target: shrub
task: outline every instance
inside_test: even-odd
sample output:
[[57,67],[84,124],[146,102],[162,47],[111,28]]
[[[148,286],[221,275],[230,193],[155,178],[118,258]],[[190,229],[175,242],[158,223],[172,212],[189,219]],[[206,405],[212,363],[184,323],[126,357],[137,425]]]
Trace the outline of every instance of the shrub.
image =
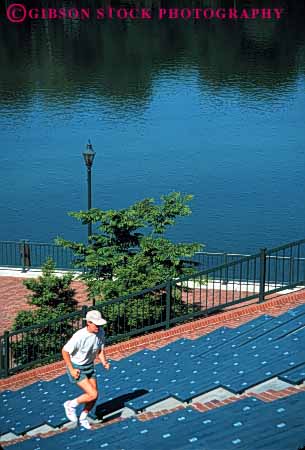
[[[71,287],[71,283],[73,279],[73,273],[68,273],[58,277],[55,273],[55,263],[50,259],[42,266],[42,275],[36,279],[27,279],[22,282],[32,292],[28,297],[28,304],[37,306],[37,309],[28,311],[20,311],[16,317],[13,326],[13,330],[17,331],[26,327],[29,329],[21,334],[17,334],[12,346],[13,358],[16,364],[21,365],[29,363],[38,359],[50,360],[54,359],[54,355],[58,353],[62,345],[73,332],[71,321],[67,319],[61,321],[55,320],[75,311],[77,303],[74,297],[75,291]],[[44,324],[40,327],[34,326],[39,324]]]

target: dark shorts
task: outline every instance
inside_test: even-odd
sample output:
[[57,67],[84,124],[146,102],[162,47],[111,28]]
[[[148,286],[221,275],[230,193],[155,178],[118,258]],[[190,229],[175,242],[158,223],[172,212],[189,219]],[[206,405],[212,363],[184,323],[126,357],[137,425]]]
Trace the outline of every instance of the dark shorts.
[[93,363],[88,365],[78,365],[74,363],[72,363],[73,368],[81,370],[80,371],[80,375],[78,379],[73,378],[68,368],[67,367],[67,372],[69,379],[71,383],[76,384],[85,379],[86,378],[90,379],[92,378],[96,379],[96,371]]

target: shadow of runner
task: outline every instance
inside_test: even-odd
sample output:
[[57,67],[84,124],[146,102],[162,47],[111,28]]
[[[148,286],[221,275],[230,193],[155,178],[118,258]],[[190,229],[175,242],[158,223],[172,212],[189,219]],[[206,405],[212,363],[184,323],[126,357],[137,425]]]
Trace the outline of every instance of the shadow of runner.
[[[115,398],[115,399],[102,403],[96,406],[95,413],[96,418],[105,422],[108,420],[112,420],[116,417],[119,417],[121,414],[120,410],[124,408],[126,403],[132,400],[148,393],[150,391],[143,389],[139,389],[135,391]],[[116,411],[119,413],[117,415],[113,415]],[[105,417],[111,415],[109,418]]]

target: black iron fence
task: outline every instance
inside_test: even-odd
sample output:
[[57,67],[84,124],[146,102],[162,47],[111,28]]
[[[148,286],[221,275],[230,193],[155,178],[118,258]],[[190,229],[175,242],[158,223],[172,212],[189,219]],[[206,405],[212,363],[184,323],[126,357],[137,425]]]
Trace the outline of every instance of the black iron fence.
[[240,259],[245,256],[251,256],[248,254],[233,253],[221,252],[196,252],[194,256],[190,259],[199,270],[203,270],[215,267],[220,265],[229,263]]
[[[248,256],[197,272],[190,276],[169,281],[153,288],[97,304],[94,308],[99,309],[107,320],[106,333],[108,343],[116,342],[157,329],[168,328],[177,323],[208,315],[214,312],[225,309],[233,305],[252,300],[262,302],[270,295],[280,291],[305,286],[305,239],[269,250],[263,249],[257,254]],[[45,323],[5,333],[0,339],[0,376],[5,377],[31,366],[38,365],[58,359],[63,345],[74,332],[82,326],[88,307],[84,307],[82,310]]]
[[[71,250],[51,243],[43,243],[31,242],[27,240],[19,241],[0,241],[0,267],[8,267],[21,268],[24,270],[41,268],[48,258],[52,258],[57,268],[62,269],[70,270],[74,268],[74,262],[76,257]],[[199,271],[237,260],[246,255],[235,253],[213,252],[197,252],[191,259],[185,259],[185,262],[197,267]]]
[[0,267],[7,267],[22,268],[24,271],[32,268],[36,269],[41,267],[49,258],[52,258],[55,263],[57,269],[63,269],[70,270],[74,268],[74,264],[75,256],[70,249],[48,243],[36,243],[25,240],[18,241],[20,242],[10,241],[0,241]]

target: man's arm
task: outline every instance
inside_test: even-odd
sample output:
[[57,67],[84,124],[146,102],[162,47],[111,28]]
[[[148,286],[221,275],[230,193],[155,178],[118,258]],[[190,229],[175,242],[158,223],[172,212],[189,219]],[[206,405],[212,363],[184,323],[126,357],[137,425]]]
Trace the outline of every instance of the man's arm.
[[103,365],[105,369],[109,370],[110,366],[109,362],[107,361],[105,355],[103,347],[100,352],[97,356],[99,360],[100,360]]
[[80,370],[78,369],[73,368],[69,352],[68,352],[63,349],[62,350],[62,355],[65,362],[73,378],[78,379],[80,375]]

